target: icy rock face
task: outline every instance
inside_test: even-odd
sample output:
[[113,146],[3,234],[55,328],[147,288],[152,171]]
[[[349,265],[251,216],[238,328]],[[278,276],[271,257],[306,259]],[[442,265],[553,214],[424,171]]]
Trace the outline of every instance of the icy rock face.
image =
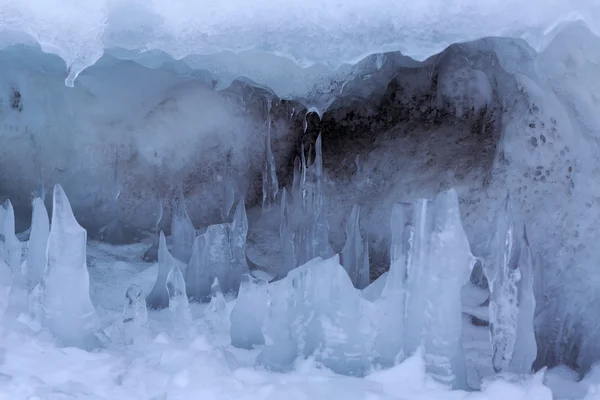
[[46,207],[41,198],[37,197],[32,202],[32,218],[31,229],[29,238],[26,265],[26,272],[29,290],[32,290],[39,282],[44,272],[47,263],[46,252],[50,228],[49,217]]
[[534,269],[532,256],[524,229],[521,232],[513,220],[513,214],[508,197],[505,208],[497,218],[496,232],[490,243],[488,254],[483,264],[490,291],[489,311],[490,315],[490,336],[493,353],[493,367],[496,372],[510,372],[524,374],[530,373],[537,354],[537,346],[535,341],[534,324],[535,300],[533,292],[533,279]]
[[161,231],[159,240],[158,259],[158,274],[154,285],[151,291],[146,298],[147,305],[151,308],[156,309],[161,309],[169,307],[169,294],[167,290],[167,278],[169,273],[174,266],[178,265],[176,261],[167,248],[166,239],[163,232]]
[[237,300],[234,308],[231,313],[231,344],[236,347],[250,349],[257,345],[261,345],[265,344],[265,339],[262,330],[263,324],[268,312],[269,302],[268,282],[261,279],[255,278],[245,273],[241,278],[241,283]]
[[183,190],[183,185],[182,183],[178,200],[174,206],[174,210],[171,228],[173,244],[173,256],[184,263],[188,263],[191,256],[193,244],[196,237],[196,230],[188,215]]
[[217,278],[224,293],[237,293],[242,275],[248,272],[245,249],[248,229],[248,222],[243,198],[238,204],[232,223],[227,223],[209,226],[204,234],[197,237],[194,243],[193,250],[186,274],[187,293],[189,297],[198,301],[209,301],[211,296],[211,283]]
[[355,205],[346,223],[346,243],[341,254],[341,262],[355,286],[359,289],[363,289],[369,285],[370,281],[370,274],[368,252],[368,241],[362,237],[360,227],[360,207]]
[[359,293],[354,287],[345,270],[339,263],[339,255],[326,260],[318,258],[290,272],[285,279],[272,285],[272,299],[267,322],[265,323],[266,335],[270,343],[257,358],[259,363],[274,370],[283,371],[290,369],[297,357],[313,356],[333,371],[349,375],[363,375],[368,365],[368,353],[366,337],[361,325],[362,307]]
[[98,333],[100,328],[96,311],[90,299],[89,284],[89,275],[86,263],[86,250],[87,232],[77,222],[73,214],[68,198],[60,185],[55,185],[53,195],[52,218],[47,250],[47,265],[39,287],[39,295],[42,324],[51,331],[64,346],[71,346],[86,349],[91,349],[100,345]]

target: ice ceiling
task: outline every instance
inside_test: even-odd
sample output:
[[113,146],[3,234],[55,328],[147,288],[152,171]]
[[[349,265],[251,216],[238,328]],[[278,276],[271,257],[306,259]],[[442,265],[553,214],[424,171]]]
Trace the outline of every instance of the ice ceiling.
[[[448,231],[435,233],[435,247],[439,252],[449,237],[461,243],[446,247],[445,259],[456,257],[457,275],[434,261],[421,264],[438,272],[429,276],[417,274],[408,283],[420,311],[434,297],[436,317],[421,323],[433,332],[451,329],[454,339],[444,339],[456,345],[461,329],[458,306],[469,316],[468,329],[486,322],[488,307],[495,318],[513,321],[490,329],[496,339],[493,368],[510,362],[503,358],[514,347],[524,355],[517,369],[529,373],[532,358],[535,369],[564,364],[583,376],[600,360],[600,185],[596,184],[600,164],[600,3],[594,0],[230,1],[0,0],[0,198],[11,198],[4,229],[11,260],[5,260],[12,273],[19,270],[20,246],[35,233],[25,230],[31,225],[31,195],[40,197],[34,203],[34,219],[70,200],[66,218],[77,220],[77,255],[62,248],[62,236],[51,232],[55,249],[79,268],[85,256],[85,229],[91,239],[134,246],[117,250],[94,241],[92,253],[108,248],[106,270],[91,267],[92,287],[110,286],[114,253],[136,251],[119,274],[148,282],[130,268],[150,270],[142,260],[157,261],[161,266],[149,302],[169,308],[173,302],[182,321],[189,318],[187,300],[214,298],[225,309],[218,292],[235,292],[239,286],[246,299],[240,306],[264,299],[263,284],[241,273],[219,278],[220,289],[203,273],[234,261],[218,258],[222,248],[238,246],[234,263],[284,279],[269,295],[283,300],[299,284],[316,297],[308,309],[296,309],[298,316],[334,299],[336,290],[352,295],[322,314],[338,315],[337,305],[350,314],[365,299],[372,303],[407,272],[383,273],[394,263],[394,222],[415,224],[415,215],[432,215]],[[383,333],[400,329],[404,322],[390,321],[373,313],[394,310],[399,297],[377,307],[366,306]],[[141,302],[148,288],[126,291],[134,315],[146,307]],[[469,287],[482,296],[467,306],[459,291],[475,264]],[[253,310],[239,309],[235,318],[256,333]],[[168,239],[174,257],[191,261],[181,271],[169,272]],[[33,258],[44,259],[47,238],[28,246]],[[327,279],[321,279],[311,259],[319,253],[325,259]],[[488,289],[489,265],[503,265],[502,274]],[[434,278],[441,277],[453,285],[440,285],[451,295],[445,302]],[[281,318],[266,330],[285,332]],[[38,281],[46,263],[38,260],[35,281]],[[273,310],[285,314],[286,302],[274,303]],[[414,204],[399,218],[398,204]],[[302,182],[313,178],[317,189],[306,189]],[[515,301],[527,317],[517,321]],[[525,337],[508,331],[528,326]],[[57,183],[53,201],[44,192]],[[41,218],[40,232],[49,230],[47,218]],[[502,215],[511,207],[510,217],[502,227]],[[270,358],[293,356],[275,350]],[[351,332],[353,322],[336,321]],[[421,226],[423,243],[431,232]],[[312,341],[328,341],[315,332]],[[460,258],[449,247],[462,247]],[[398,343],[380,343],[382,347],[398,347]]]
[[[64,0],[37,0],[15,1],[3,0],[0,12],[0,46],[17,43],[38,42],[43,51],[59,55],[67,64],[66,83],[70,87],[79,73],[96,62],[107,51],[123,58],[140,59],[156,56],[155,52],[164,53],[175,59],[184,59],[192,69],[206,69],[227,79],[246,77],[277,91],[281,97],[303,94],[301,88],[284,87],[273,60],[262,53],[278,56],[293,62],[303,68],[313,67],[333,71],[345,64],[355,64],[368,55],[398,50],[405,55],[421,60],[441,51],[450,44],[490,36],[521,37],[537,50],[543,49],[564,22],[582,20],[595,32],[600,31],[596,17],[600,11],[600,5],[591,0],[554,0],[544,1],[494,0],[483,2],[475,0],[430,0],[422,2],[381,0],[371,1],[340,1],[296,0],[281,2],[262,0],[247,2],[232,0],[213,2],[155,0],[150,2],[134,0],[95,0],[83,2]],[[239,58],[228,56],[223,52],[241,53]]]

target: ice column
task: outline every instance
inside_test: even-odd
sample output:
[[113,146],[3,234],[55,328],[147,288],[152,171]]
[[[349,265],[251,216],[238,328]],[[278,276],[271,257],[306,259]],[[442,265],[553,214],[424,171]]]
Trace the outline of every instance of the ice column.
[[268,282],[261,279],[254,278],[245,273],[241,278],[241,283],[237,300],[230,317],[231,323],[230,334],[231,332],[231,344],[236,347],[248,349],[252,349],[256,345],[264,345],[265,341],[262,330],[263,323],[268,313],[269,301]]
[[[533,314],[535,307],[535,300],[533,296],[533,264],[530,251],[525,234],[518,233],[513,220],[510,199],[507,198],[505,208],[498,218],[496,224],[496,231],[489,244],[487,254],[483,264],[490,291],[490,302],[489,306],[490,320],[490,338],[493,351],[493,368],[497,372],[531,373],[532,364],[537,354],[533,329]],[[519,342],[519,348],[517,353],[517,342]]]
[[271,146],[271,100],[268,100],[267,119],[267,132],[265,140],[265,159],[263,164],[262,183],[263,196],[262,197],[262,206],[263,212],[269,211],[274,204],[279,190],[278,181],[276,173],[275,158]]
[[148,315],[146,303],[142,290],[138,285],[132,284],[127,290],[125,295],[126,301],[122,314],[121,322],[119,327],[122,339],[126,344],[131,344],[139,337],[140,333],[147,321]]
[[100,328],[95,309],[90,299],[89,286],[89,275],[86,263],[86,250],[87,232],[79,225],[74,216],[68,199],[61,185],[54,186],[52,218],[47,250],[47,265],[40,284],[39,294],[42,323],[47,328],[60,340],[64,346],[71,346],[87,349],[101,345],[97,334]]
[[352,209],[351,213],[346,223],[346,243],[342,251],[341,258],[342,263],[354,285],[361,290],[368,286],[370,279],[370,272],[368,254],[368,242],[361,236],[360,225],[360,207],[355,204]]
[[[414,223],[415,205],[411,203],[398,203],[393,206],[391,217],[390,269],[384,284],[383,290],[375,302],[375,313],[373,317],[376,334],[374,345],[374,363],[386,367],[390,367],[402,361],[408,354],[404,354],[404,338],[406,306],[406,284],[407,266],[411,262],[414,249],[411,245],[414,239],[415,229]],[[373,285],[383,278],[379,278]]]
[[167,277],[170,271],[177,262],[170,253],[167,247],[166,239],[162,230],[160,233],[158,255],[158,271],[157,278],[153,287],[153,288],[146,298],[147,305],[151,308],[156,309],[163,309],[169,307],[169,295],[166,288],[167,282]]
[[231,225],[229,242],[230,240],[231,256],[231,269],[228,281],[228,288],[226,285],[226,290],[231,290],[235,292],[239,285],[241,280],[241,276],[249,272],[248,265],[246,259],[246,245],[248,229],[248,221],[246,211],[244,197],[238,203]]
[[39,282],[46,266],[46,251],[50,227],[49,219],[47,210],[41,198],[38,197],[33,200],[32,205],[33,209],[32,216],[32,221],[28,247],[27,259],[26,264],[27,278],[29,290],[32,290]]
[[188,215],[183,190],[183,184],[181,184],[179,197],[174,206],[174,211],[171,225],[173,246],[172,248],[173,256],[184,263],[188,263],[191,256],[193,243],[196,237],[196,231]]
[[468,280],[475,261],[470,251],[469,243],[462,226],[457,194],[453,189],[439,193],[434,202],[424,200],[417,202],[417,209],[415,215],[415,231],[414,244],[407,272],[407,310],[405,354],[412,354],[422,345],[427,370],[435,379],[456,389],[467,389],[465,361],[461,343],[462,329],[461,300],[461,288]]
[[169,298],[169,308],[175,329],[187,336],[192,332],[194,328],[192,316],[186,292],[185,282],[181,271],[177,265],[174,265],[171,269],[167,277],[166,286]]

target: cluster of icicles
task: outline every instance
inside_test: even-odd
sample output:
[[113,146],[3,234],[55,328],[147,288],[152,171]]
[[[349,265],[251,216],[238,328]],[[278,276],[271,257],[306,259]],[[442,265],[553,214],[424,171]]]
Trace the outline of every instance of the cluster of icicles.
[[[147,308],[169,308],[176,330],[192,336],[197,328],[188,301],[209,302],[205,316],[215,330],[228,331],[233,347],[262,349],[255,362],[276,372],[290,370],[298,358],[311,357],[337,373],[360,376],[375,368],[393,366],[419,350],[423,356],[428,372],[438,380],[454,388],[467,389],[465,361],[462,346],[461,288],[468,281],[476,261],[462,226],[456,191],[443,191],[435,199],[395,204],[391,214],[390,271],[370,284],[368,246],[360,231],[359,208],[355,205],[346,225],[347,241],[340,258],[329,246],[327,222],[323,213],[321,139],[317,139],[314,162],[308,165],[304,155],[296,161],[290,197],[284,188],[280,193],[269,153],[265,162],[263,212],[279,214],[283,261],[275,277],[269,282],[248,267],[245,251],[248,222],[243,198],[239,201],[231,222],[209,226],[204,234],[197,236],[181,196],[172,221],[172,253],[162,232],[158,236],[158,274],[153,288],[146,296],[138,285],[131,285],[126,292],[126,302],[117,335],[127,343],[133,342],[147,321]],[[22,244],[15,234],[14,212],[9,200],[0,210],[0,284],[6,317],[26,314],[65,345],[89,349],[101,346],[116,335],[105,335],[90,299],[86,253],[87,233],[77,222],[61,185],[54,186],[51,225],[44,203],[39,197],[33,200],[33,217],[28,241]],[[537,353],[533,325],[533,262],[524,229],[517,229],[508,208],[500,215],[487,259],[481,260],[490,288],[490,336],[494,354],[495,371],[529,374]],[[234,309],[228,314],[224,294],[238,294]],[[232,199],[224,215],[232,209]]]

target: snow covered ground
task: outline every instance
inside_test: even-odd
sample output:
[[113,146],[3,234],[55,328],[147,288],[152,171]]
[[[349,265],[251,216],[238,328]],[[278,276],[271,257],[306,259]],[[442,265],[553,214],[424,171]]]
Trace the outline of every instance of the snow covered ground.
[[[426,376],[424,363],[418,354],[389,370],[375,371],[364,378],[355,378],[334,374],[310,359],[298,361],[293,372],[284,374],[270,372],[253,365],[258,350],[242,350],[231,347],[228,332],[215,331],[204,314],[204,306],[192,302],[196,334],[184,339],[180,329],[172,323],[169,310],[150,311],[147,325],[129,346],[114,340],[106,349],[87,352],[79,349],[58,347],[51,336],[37,327],[23,314],[16,322],[6,315],[0,317],[0,399],[14,400],[25,399],[138,399],[142,400],[209,399],[295,400],[316,399],[384,400],[389,399],[464,399],[483,400],[552,399],[551,386],[557,399],[584,398],[599,399],[592,384],[594,375],[580,383],[574,381],[573,373],[563,368],[545,375],[546,385],[542,383],[545,372],[526,378],[492,375],[487,328],[473,326],[465,316],[464,338],[470,385],[477,390],[484,381],[482,391],[469,392],[451,391]],[[110,336],[122,311],[127,287],[132,283],[139,284],[147,294],[155,280],[157,265],[140,261],[148,245],[114,246],[92,242],[88,247],[88,260],[91,284],[91,296],[101,318],[105,332]],[[486,295],[480,290],[467,286],[463,292],[464,305],[479,303]],[[229,312],[233,307],[235,299],[228,299]]]

